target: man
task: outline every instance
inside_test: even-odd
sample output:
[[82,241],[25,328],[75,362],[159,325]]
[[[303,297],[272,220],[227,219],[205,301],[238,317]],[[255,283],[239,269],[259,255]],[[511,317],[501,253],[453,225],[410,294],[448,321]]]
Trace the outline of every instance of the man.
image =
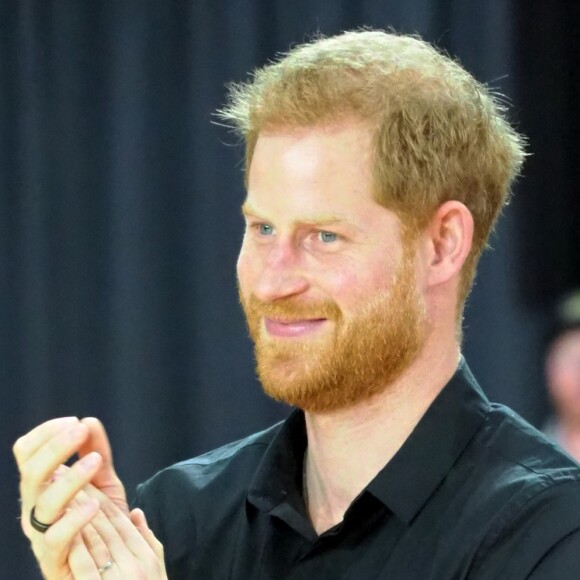
[[556,442],[573,457],[578,461],[580,460],[580,290],[576,290],[561,298],[558,302],[552,325],[545,363],[545,370],[548,389],[555,413],[549,418],[544,427],[544,433]]
[[[313,41],[257,72],[250,84],[235,87],[222,116],[246,138],[247,197],[243,206],[246,230],[238,264],[240,298],[255,347],[258,373],[267,394],[298,407],[282,424],[161,472],[139,488],[135,509],[128,518],[124,491],[113,470],[105,432],[95,419],[62,419],[41,426],[17,442],[14,450],[22,472],[23,525],[46,575],[76,577],[163,577],[160,540],[169,578],[222,579],[387,579],[405,580],[577,578],[580,567],[580,469],[512,411],[487,401],[460,354],[461,316],[477,262],[523,160],[523,145],[488,92],[457,64],[416,38],[363,30]],[[67,472],[57,466],[78,448],[82,460]]]

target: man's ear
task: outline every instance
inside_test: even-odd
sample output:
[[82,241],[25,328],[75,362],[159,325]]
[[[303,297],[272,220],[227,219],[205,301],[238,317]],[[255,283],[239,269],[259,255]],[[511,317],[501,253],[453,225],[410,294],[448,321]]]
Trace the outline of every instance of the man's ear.
[[474,223],[472,214],[464,204],[455,200],[444,202],[437,210],[425,231],[426,236],[428,261],[427,266],[427,286],[437,286],[448,281],[459,273],[472,247]]

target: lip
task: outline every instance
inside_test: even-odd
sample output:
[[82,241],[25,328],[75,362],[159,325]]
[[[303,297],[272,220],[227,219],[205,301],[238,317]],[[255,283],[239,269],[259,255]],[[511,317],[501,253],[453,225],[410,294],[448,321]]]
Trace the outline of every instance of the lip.
[[308,319],[292,321],[275,320],[273,319],[265,318],[264,321],[266,330],[269,335],[279,337],[299,337],[311,334],[317,331],[326,321],[326,319]]

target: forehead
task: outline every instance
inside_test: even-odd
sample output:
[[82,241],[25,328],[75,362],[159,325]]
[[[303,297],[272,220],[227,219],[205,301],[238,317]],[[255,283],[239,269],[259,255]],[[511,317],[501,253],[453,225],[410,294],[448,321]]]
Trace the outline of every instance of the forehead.
[[312,170],[322,164],[334,165],[340,162],[349,161],[349,166],[368,169],[370,162],[370,148],[372,136],[370,129],[366,124],[356,121],[345,121],[339,124],[329,124],[310,127],[296,127],[280,128],[276,130],[264,130],[259,135],[254,149],[250,172],[261,172],[268,168],[263,164],[266,159],[270,160],[274,157],[287,164],[298,163]]
[[261,133],[257,140],[248,174],[248,192],[247,205],[257,210],[280,207],[287,211],[300,209],[306,213],[314,211],[335,214],[350,213],[358,206],[378,207],[372,195],[371,164],[371,132],[364,124],[351,122],[339,125],[283,130]]

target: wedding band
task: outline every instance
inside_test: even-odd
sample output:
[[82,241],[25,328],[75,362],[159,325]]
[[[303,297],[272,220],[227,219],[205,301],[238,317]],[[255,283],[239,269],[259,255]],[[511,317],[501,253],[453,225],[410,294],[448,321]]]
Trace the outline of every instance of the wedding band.
[[30,523],[33,528],[37,531],[44,534],[51,526],[53,524],[46,524],[38,520],[35,516],[35,505],[30,512]]
[[101,575],[112,567],[114,563],[113,560],[108,560],[103,566],[98,569],[99,574],[101,574]]

